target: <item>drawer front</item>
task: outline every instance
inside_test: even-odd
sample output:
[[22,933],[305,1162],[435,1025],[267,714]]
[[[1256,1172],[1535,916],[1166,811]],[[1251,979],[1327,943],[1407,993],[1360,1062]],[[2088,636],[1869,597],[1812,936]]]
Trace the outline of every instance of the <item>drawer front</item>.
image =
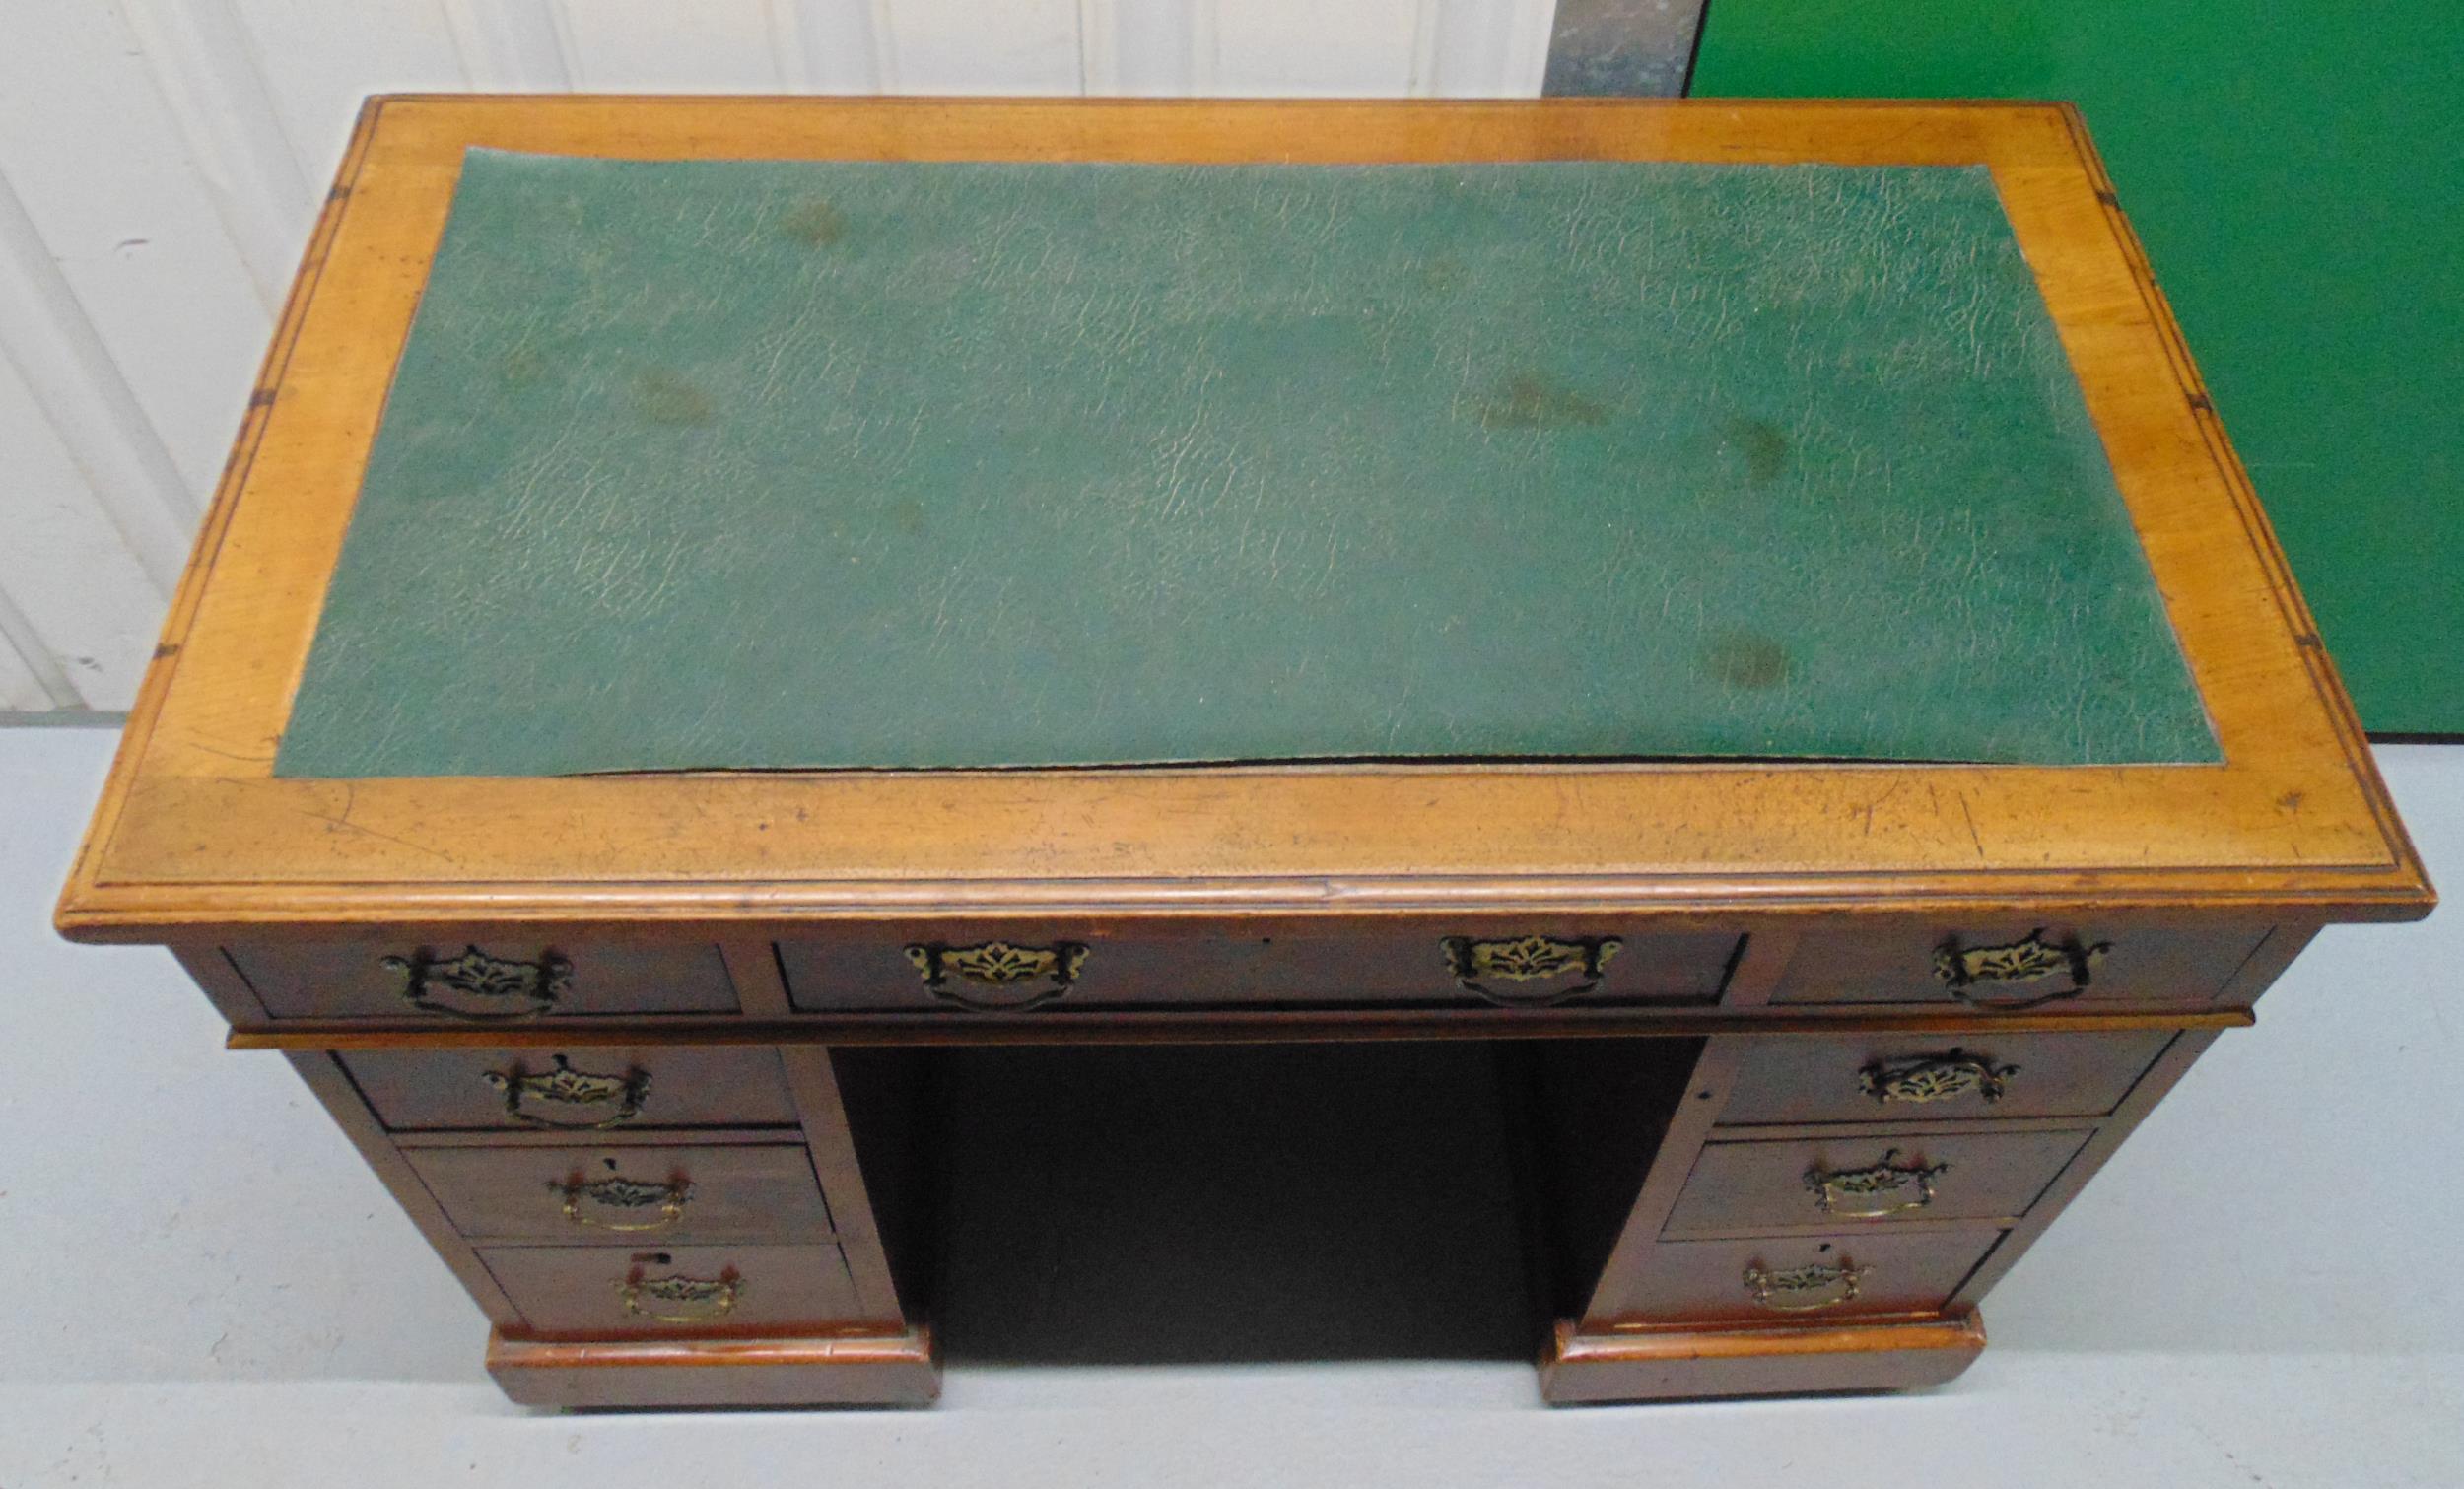
[[737,1012],[740,1006],[718,947],[707,944],[583,946],[491,939],[479,941],[364,941],[238,945],[225,951],[273,1018],[430,1018],[442,1023],[509,1021],[547,1017],[634,1014]]
[[792,1331],[822,1327],[856,1317],[856,1296],[843,1255],[837,1245],[650,1247],[641,1249],[534,1247],[483,1248],[478,1254],[532,1329],[540,1334],[583,1337]]
[[1668,1221],[1667,1231],[1756,1231],[1779,1227],[1885,1224],[1908,1221],[2014,1219],[2026,1212],[2091,1134],[2083,1130],[1928,1136],[1923,1132],[1860,1133],[1805,1140],[1710,1143],[1703,1149]]
[[1849,1038],[1780,1036],[1756,1042],[1742,1059],[1721,1120],[1723,1124],[1845,1122],[1888,1123],[1999,1117],[2094,1117],[2114,1109],[2175,1034],[2162,1030],[2110,1034],[1995,1034],[1982,1030],[1967,1035],[1882,1035]]
[[767,1049],[576,1047],[494,1050],[381,1050],[345,1053],[339,1057],[384,1124],[396,1131],[473,1129],[596,1131],[623,1128],[794,1125],[797,1118],[777,1053]]
[[2267,925],[2193,928],[2130,926],[2017,919],[1960,925],[1887,926],[1810,934],[1799,944],[1772,997],[1776,1003],[1952,1003],[1992,1010],[2085,1001],[2206,1002],[2216,998],[2268,934]]
[[479,1241],[560,1242],[569,1245],[632,1246],[778,1240],[820,1241],[831,1236],[831,1223],[806,1150],[801,1144],[711,1146],[539,1146],[513,1148],[407,1148],[403,1154],[461,1234]]
[[1485,930],[1452,927],[1409,932],[1310,929],[1272,936],[1185,933],[1108,934],[1098,929],[1063,927],[990,935],[943,927],[905,936],[814,937],[781,944],[781,959],[794,1007],[811,1011],[942,1009],[1001,1011],[1225,1005],[1700,1003],[1716,1000],[1740,941],[1734,933],[1655,932],[1548,925]]
[[1788,1320],[1819,1321],[1833,1317],[1939,1312],[2002,1237],[1996,1228],[1710,1241],[1663,1241],[1655,1244],[1631,1275],[1610,1283],[1597,1311],[1617,1320],[1684,1321]]

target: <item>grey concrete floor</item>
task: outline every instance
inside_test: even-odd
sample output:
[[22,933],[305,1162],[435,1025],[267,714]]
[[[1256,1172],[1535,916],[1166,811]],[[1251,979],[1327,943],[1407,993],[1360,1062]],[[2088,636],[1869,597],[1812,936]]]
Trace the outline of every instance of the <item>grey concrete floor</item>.
[[[1547,1411],[1525,1364],[1497,1359],[1348,1359],[1338,1363],[956,1364],[940,1406],[924,1412],[540,1415],[505,1403],[480,1370],[481,1319],[277,1056],[223,1052],[220,1022],[160,951],[68,947],[48,930],[49,910],[113,744],[100,731],[0,729],[0,1489],[57,1485],[519,1485],[683,1489],[699,1485],[1955,1485],[2464,1486],[2464,911],[2415,925],[2331,930],[2261,1004],[2257,1029],[2227,1034],[1986,1306],[1992,1347],[1960,1382],[1921,1395]],[[2434,876],[2464,894],[2464,749],[2395,747],[2380,756]]]

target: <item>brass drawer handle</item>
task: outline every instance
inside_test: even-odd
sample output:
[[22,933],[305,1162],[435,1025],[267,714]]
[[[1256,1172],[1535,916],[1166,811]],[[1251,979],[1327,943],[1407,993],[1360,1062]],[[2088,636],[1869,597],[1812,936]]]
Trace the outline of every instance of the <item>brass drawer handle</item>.
[[[638,1116],[650,1088],[650,1073],[635,1067],[621,1076],[594,1074],[574,1070],[565,1054],[553,1055],[553,1069],[542,1073],[525,1073],[518,1064],[509,1071],[485,1071],[480,1078],[505,1094],[504,1109],[510,1118],[534,1126],[574,1129],[601,1129],[614,1127]],[[615,1112],[595,1120],[557,1120],[523,1110],[526,1100],[571,1108],[598,1108],[614,1102]]]
[[[1864,1168],[1836,1171],[1814,1167],[1804,1175],[1805,1184],[1814,1192],[1815,1207],[1825,1215],[1846,1218],[1877,1218],[1923,1209],[1935,1199],[1934,1181],[1949,1169],[1949,1163],[1901,1166],[1897,1162],[1901,1149],[1887,1149],[1875,1164]],[[1841,1200],[1865,1200],[1864,1207],[1843,1207]],[[1908,1194],[1911,1189],[1914,1197],[1890,1197]]]
[[1988,1104],[2000,1101],[2007,1093],[2008,1078],[2019,1072],[2018,1065],[1997,1065],[1989,1058],[1954,1049],[1940,1054],[1898,1061],[1877,1061],[1862,1068],[1858,1074],[1859,1089],[1880,1104],[1926,1104],[1953,1099],[1972,1093]]
[[730,1271],[711,1280],[677,1274],[645,1280],[637,1274],[615,1284],[625,1314],[670,1323],[704,1322],[726,1318],[740,1300],[744,1283]]
[[[661,1185],[616,1177],[587,1182],[578,1180],[548,1181],[547,1188],[562,1195],[562,1213],[567,1221],[577,1227],[618,1233],[638,1233],[661,1230],[679,1223],[694,1189],[691,1181],[679,1179]],[[647,1210],[655,1204],[658,1218],[641,1222],[620,1222],[593,1218],[583,1210],[583,1202],[618,1210]]]
[[[1769,1271],[1757,1263],[1748,1265],[1744,1272],[1744,1285],[1755,1304],[1767,1311],[1785,1313],[1813,1312],[1839,1307],[1857,1300],[1863,1278],[1874,1269],[1844,1262],[1838,1265],[1814,1264]],[[1831,1294],[1807,1301],[1783,1301],[1822,1293]]]
[[[1998,946],[1962,948],[1955,937],[1945,942],[1934,954],[1934,976],[1948,985],[1953,996],[1975,1007],[2018,1011],[2080,995],[2090,986],[2093,966],[2111,949],[2109,941],[2084,945],[2076,936],[2058,944],[2046,941],[2041,926],[2016,942]],[[2063,973],[2069,974],[2070,985],[2032,995],[2010,998],[1982,997],[1977,989],[2036,981]]]
[[[1597,990],[1606,965],[1622,947],[1617,937],[1577,937],[1560,939],[1536,934],[1515,938],[1488,940],[1450,936],[1440,940],[1448,970],[1464,989],[1502,1006],[1544,1006],[1562,1002]],[[1531,992],[1506,992],[1487,984],[1495,980],[1522,982],[1556,979],[1572,972],[1580,976],[1575,984]]]
[[[408,957],[384,956],[379,965],[403,980],[397,995],[414,1009],[475,1022],[498,1022],[531,1018],[552,1011],[571,986],[571,964],[551,950],[534,963],[496,958],[469,944],[461,955],[439,962],[423,949]],[[440,996],[471,1000],[465,1003],[440,1001]]]
[[[1025,1011],[1057,1000],[1070,991],[1091,951],[1085,944],[1063,941],[1045,947],[1020,946],[998,940],[968,946],[924,943],[905,946],[905,954],[921,973],[927,992],[936,998],[972,1010],[992,1012]],[[950,982],[953,976],[962,982],[997,989],[1018,989],[1025,995],[996,998],[974,995]],[[1022,985],[1043,981],[1042,988]]]

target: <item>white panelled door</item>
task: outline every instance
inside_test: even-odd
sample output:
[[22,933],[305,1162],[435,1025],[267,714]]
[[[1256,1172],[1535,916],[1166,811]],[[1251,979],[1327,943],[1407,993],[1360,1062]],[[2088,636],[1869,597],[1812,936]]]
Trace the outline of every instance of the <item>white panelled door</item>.
[[365,95],[401,91],[785,92],[1173,96],[1536,96],[1546,59],[1551,0],[7,0],[0,8],[0,713],[124,710],[131,703],[195,524],[209,499],[306,234]]

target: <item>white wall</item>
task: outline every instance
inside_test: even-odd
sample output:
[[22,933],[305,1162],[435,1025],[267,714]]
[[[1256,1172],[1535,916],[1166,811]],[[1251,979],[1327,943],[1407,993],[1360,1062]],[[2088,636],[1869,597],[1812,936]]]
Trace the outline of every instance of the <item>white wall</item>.
[[628,91],[1388,96],[1533,96],[1545,64],[1553,0],[0,0],[0,713],[127,708],[243,405],[301,246],[364,94],[392,91]]

